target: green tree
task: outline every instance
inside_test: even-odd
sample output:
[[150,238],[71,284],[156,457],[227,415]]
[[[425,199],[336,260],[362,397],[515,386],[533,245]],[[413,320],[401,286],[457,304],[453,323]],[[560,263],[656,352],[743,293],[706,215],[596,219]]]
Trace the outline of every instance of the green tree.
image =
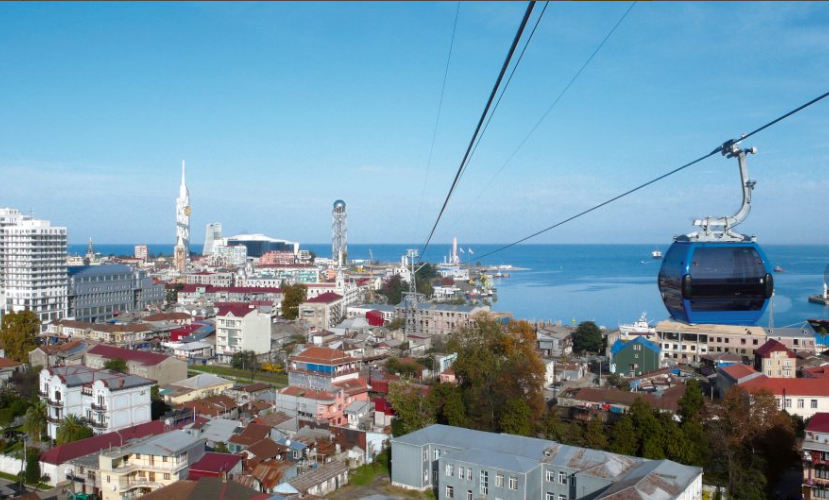
[[223,442],[219,442],[215,444],[214,451],[216,453],[229,453],[229,450],[227,444]]
[[287,319],[296,319],[299,314],[299,305],[306,301],[307,297],[307,286],[300,284],[293,285],[289,284],[285,284],[281,286],[282,296],[282,300],[281,304],[282,316]]
[[178,283],[170,287],[166,288],[166,302],[169,304],[174,304],[178,302],[178,293],[184,288],[184,284]]
[[386,328],[392,331],[403,329],[405,326],[405,318],[396,318],[385,324]]
[[43,400],[37,398],[28,409],[25,414],[22,430],[36,441],[40,442],[42,435],[46,432],[47,426],[47,408]]
[[585,433],[585,438],[586,446],[593,449],[606,450],[608,447],[608,442],[604,424],[599,417],[594,417],[588,422]]
[[438,383],[433,388],[429,395],[429,403],[434,410],[437,423],[453,426],[462,427],[466,427],[468,423],[465,406],[463,402],[461,390],[458,386],[452,384]]
[[409,286],[408,282],[401,279],[400,275],[394,275],[386,281],[378,292],[385,296],[388,304],[396,305],[402,302],[403,296],[404,293],[408,292]]
[[639,446],[637,456],[650,459],[662,459],[666,458],[664,446],[665,442],[663,426],[650,405],[641,398],[637,398],[630,408],[630,413],[633,420]]
[[151,387],[151,416],[152,420],[158,420],[173,408],[164,401],[159,392],[159,388],[156,384]]
[[73,414],[69,414],[62,419],[57,429],[56,443],[58,446],[87,438],[93,435],[92,429],[79,417]]
[[128,372],[127,362],[121,358],[116,358],[108,360],[104,363],[104,368],[115,372],[124,373]]
[[554,407],[546,413],[542,422],[542,432],[545,438],[549,440],[561,442],[565,432],[564,425],[562,422],[558,413],[558,408]]
[[0,329],[0,339],[5,349],[5,357],[24,363],[28,362],[28,356],[29,352],[37,347],[36,337],[40,329],[41,323],[37,316],[34,312],[27,310],[8,313],[3,317]]
[[28,447],[26,451],[26,460],[24,477],[26,482],[32,484],[37,484],[41,478],[41,472],[39,460],[41,453],[41,449],[34,447]]
[[598,353],[602,351],[603,345],[603,337],[600,329],[594,322],[590,321],[580,322],[573,335],[573,347],[576,352],[583,353],[587,352]]
[[510,434],[529,436],[532,430],[532,424],[531,420],[532,416],[530,408],[524,399],[518,398],[513,398],[508,400],[501,412],[500,421],[500,427],[502,432]]
[[397,415],[394,420],[393,435],[397,436],[410,433],[435,423],[434,409],[429,398],[422,397],[419,387],[405,382],[393,381],[390,385],[388,397],[389,402]]
[[612,441],[610,447],[610,451],[620,454],[627,455],[636,455],[639,445],[633,418],[628,414],[623,416],[617,421],[613,427],[612,436]]
[[682,422],[691,421],[701,421],[702,417],[702,413],[704,406],[704,399],[700,383],[697,379],[691,379],[686,384],[686,389],[683,395],[678,401],[679,409],[678,413]]

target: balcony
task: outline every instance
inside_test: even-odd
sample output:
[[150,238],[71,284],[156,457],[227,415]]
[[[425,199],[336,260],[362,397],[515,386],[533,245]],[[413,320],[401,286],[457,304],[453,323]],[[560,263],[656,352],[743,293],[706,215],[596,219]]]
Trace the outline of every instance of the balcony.
[[51,415],[47,417],[47,420],[49,423],[59,425],[61,422],[61,418],[52,416]]
[[160,483],[156,482],[145,479],[138,479],[136,480],[128,481],[123,491],[129,491],[136,488],[141,488],[141,487],[154,489],[158,489],[164,486]]
[[49,399],[48,398],[46,402],[48,406],[59,407],[57,408],[62,408],[64,405],[62,401],[57,401]]
[[87,423],[94,429],[107,429],[108,427],[108,423],[106,422],[102,422],[91,420],[87,421]]
[[48,394],[46,392],[38,390],[38,396],[46,398]]
[[107,410],[107,407],[105,403],[101,404],[92,403],[90,408],[94,411],[97,411],[102,412]]

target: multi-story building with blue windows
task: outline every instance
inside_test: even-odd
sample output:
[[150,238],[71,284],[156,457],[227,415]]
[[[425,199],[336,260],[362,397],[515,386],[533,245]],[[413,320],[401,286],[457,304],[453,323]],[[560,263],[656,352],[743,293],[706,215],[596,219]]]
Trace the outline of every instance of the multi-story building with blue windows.
[[165,295],[164,286],[154,284],[152,279],[142,270],[136,270],[124,265],[102,265],[100,266],[72,266],[68,267],[69,283],[69,316],[79,321],[93,322],[110,320],[122,313],[144,309],[147,305],[164,303]]

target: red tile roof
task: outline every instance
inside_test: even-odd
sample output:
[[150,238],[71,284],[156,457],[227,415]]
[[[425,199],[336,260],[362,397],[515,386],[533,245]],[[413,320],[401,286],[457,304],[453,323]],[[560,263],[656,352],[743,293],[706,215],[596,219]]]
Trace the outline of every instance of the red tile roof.
[[12,368],[17,367],[22,365],[22,363],[6,358],[4,358],[0,357],[0,368]]
[[291,356],[290,361],[295,362],[307,362],[330,365],[334,365],[345,364],[357,361],[357,360],[341,351],[325,347],[318,347],[309,347],[302,351],[298,354]]
[[367,380],[362,378],[356,378],[354,379],[349,379],[335,383],[333,385],[342,389],[347,394],[351,396],[368,392],[368,387]]
[[193,293],[201,289],[206,293],[218,293],[222,292],[233,293],[238,293],[261,294],[281,293],[281,289],[274,287],[231,287],[197,284],[187,284],[179,291],[186,293]]
[[812,432],[829,433],[829,413],[825,413],[821,412],[813,415],[805,429],[808,432]]
[[720,370],[728,375],[735,380],[739,380],[745,377],[753,374],[758,373],[755,369],[749,366],[740,363],[727,366],[720,369]]
[[774,339],[769,339],[767,342],[754,351],[755,356],[759,356],[763,358],[769,358],[773,352],[786,352],[788,358],[795,358],[796,354],[789,349],[782,343]]
[[230,470],[236,466],[241,460],[241,456],[230,454],[209,452],[204,454],[201,459],[191,465],[189,470],[192,477],[196,471],[195,475],[200,477],[207,473],[219,474]]
[[144,321],[164,321],[187,320],[192,319],[192,315],[185,313],[157,313],[152,315],[151,315],[144,318]]
[[342,299],[341,295],[331,292],[327,292],[321,294],[314,298],[304,301],[307,303],[331,303]]
[[271,427],[258,424],[252,423],[247,425],[241,433],[231,436],[228,441],[230,443],[248,446],[252,445],[266,438],[270,433]]
[[804,374],[808,374],[812,378],[829,378],[829,365],[822,365],[824,366],[819,366],[807,368],[803,369]]
[[765,389],[777,396],[783,396],[784,394],[788,397],[805,396],[829,396],[829,380],[821,378],[770,378],[763,375],[748,381],[739,386],[750,392],[753,392]]
[[169,356],[161,354],[144,351],[128,349],[100,344],[89,349],[88,354],[97,355],[107,359],[113,359],[120,358],[126,361],[135,361],[147,366],[154,366],[168,359]]
[[319,401],[333,402],[336,401],[336,395],[326,391],[312,389],[296,386],[289,386],[280,391],[280,394],[291,396],[303,397]]
[[257,311],[255,306],[245,303],[224,303],[218,307],[217,317],[222,317],[232,315],[235,317],[244,317],[253,312]]

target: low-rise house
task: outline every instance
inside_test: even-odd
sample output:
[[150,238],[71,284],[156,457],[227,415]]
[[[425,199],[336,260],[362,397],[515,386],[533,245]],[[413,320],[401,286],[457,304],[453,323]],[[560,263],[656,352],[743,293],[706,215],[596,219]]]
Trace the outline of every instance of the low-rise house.
[[229,450],[233,453],[238,453],[266,438],[270,435],[271,429],[269,426],[251,423],[232,436],[228,441]]
[[188,325],[192,323],[194,318],[189,314],[176,312],[174,313],[157,313],[149,315],[143,318],[144,321],[150,323],[174,323],[178,325]]
[[650,341],[643,337],[637,337],[632,340],[626,342],[621,339],[617,340],[612,346],[610,351],[611,359],[611,371],[626,377],[631,377],[640,376],[644,373],[658,369],[661,361],[661,349],[658,344]]
[[234,387],[226,391],[227,395],[235,399],[238,405],[242,406],[247,405],[253,401],[257,400],[262,395],[273,390],[270,384],[262,382],[256,382],[251,384],[234,386]]
[[185,343],[181,342],[173,343],[165,343],[164,346],[168,348],[177,359],[184,360],[207,360],[213,358],[215,349],[212,343],[200,341],[190,342]]
[[729,352],[723,352],[719,353],[710,353],[699,357],[702,364],[702,371],[704,375],[710,375],[716,373],[717,370],[724,367],[736,364],[742,364],[743,359],[742,356]]
[[187,432],[197,437],[205,439],[206,445],[209,449],[215,449],[219,443],[226,445],[231,437],[235,435],[237,431],[242,425],[239,420],[231,420],[217,417],[215,418],[196,423],[187,429]]
[[717,370],[718,375],[716,384],[720,396],[723,396],[727,390],[735,385],[739,385],[763,374],[755,370],[750,366],[740,363],[725,366]]
[[55,320],[48,325],[45,334],[51,336],[57,336],[120,345],[142,342],[153,333],[153,326],[145,323],[91,323],[69,320]]
[[80,339],[76,339],[65,343],[46,345],[40,345],[29,353],[28,357],[30,366],[42,366],[46,367],[61,366],[70,366],[83,364],[83,359],[87,347],[84,341]]
[[771,339],[754,351],[754,369],[769,377],[776,378],[795,378],[796,374],[796,354],[779,341]]
[[559,405],[567,407],[572,407],[587,410],[607,411],[617,413],[626,413],[636,400],[641,398],[654,409],[666,412],[676,413],[679,407],[678,403],[686,388],[685,384],[678,384],[657,393],[637,393],[615,389],[584,388],[578,389],[573,389],[566,391],[559,396]]
[[150,391],[155,381],[135,375],[118,373],[107,370],[97,370],[83,366],[45,368],[40,372],[39,385],[39,395],[47,406],[47,432],[52,439],[56,439],[58,426],[65,415],[72,414],[87,420],[96,434],[101,434],[147,422],[151,419],[150,404]]
[[187,363],[183,361],[167,355],[145,351],[129,349],[106,345],[97,345],[87,350],[84,364],[90,368],[103,369],[108,361],[122,358],[126,363],[128,373],[157,381],[159,385],[168,384],[184,380],[187,376]]
[[245,486],[236,481],[228,481],[221,478],[203,477],[195,481],[187,479],[176,482],[147,494],[143,496],[142,500],[269,500],[274,500],[271,495],[263,493]]
[[700,500],[702,496],[702,469],[683,465],[667,460],[651,460],[565,445],[551,441],[507,434],[497,434],[440,425],[432,425],[418,431],[392,439],[392,485],[408,489],[436,491],[438,500],[473,498],[519,498],[529,500],[548,500],[552,499],[593,500],[631,498],[658,498],[666,500]]
[[176,406],[192,401],[222,394],[234,386],[234,382],[215,375],[205,373],[196,375],[192,377],[179,381],[177,383],[160,386],[159,393],[167,403]]
[[802,481],[802,499],[807,500],[829,498],[829,413],[816,413],[809,421],[806,427],[801,451],[803,472]]
[[556,325],[549,325],[538,329],[536,336],[537,345],[543,356],[547,358],[554,357],[558,357],[571,354],[573,342],[572,335],[572,329]]
[[191,401],[182,404],[179,408],[187,408],[195,414],[209,419],[220,418],[233,420],[238,419],[240,414],[238,406],[232,398],[224,395],[218,395]]
[[302,494],[307,495],[323,496],[335,491],[339,488],[348,484],[348,466],[343,462],[337,460],[316,469],[313,469],[287,482]]
[[204,477],[214,477],[226,479],[231,479],[236,475],[242,473],[242,457],[234,454],[207,452],[197,461],[190,465],[188,479],[195,480]]
[[21,373],[26,371],[26,366],[22,363],[4,357],[0,357],[0,385],[1,385],[9,381],[15,373]]
[[785,410],[789,413],[807,419],[820,412],[829,412],[829,384],[825,379],[803,378],[798,379],[770,378],[764,375],[760,375],[739,385],[748,392],[755,392],[761,390],[767,390],[774,395],[780,409]]
[[177,430],[150,438],[143,442],[103,452],[99,456],[99,472],[102,477],[102,500],[123,500],[127,498],[137,498],[187,477],[190,465],[202,458],[205,452],[205,441],[194,437],[183,431]]

